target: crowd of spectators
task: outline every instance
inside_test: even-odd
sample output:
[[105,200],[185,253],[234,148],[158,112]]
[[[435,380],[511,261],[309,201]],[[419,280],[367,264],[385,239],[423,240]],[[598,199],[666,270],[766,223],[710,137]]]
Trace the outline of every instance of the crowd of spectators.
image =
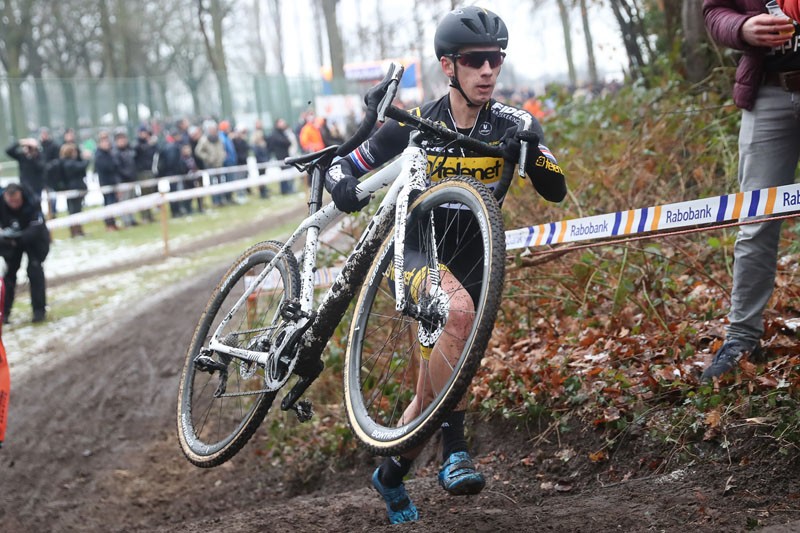
[[[40,128],[38,135],[14,141],[5,153],[19,164],[19,183],[28,190],[33,198],[41,201],[46,192],[46,215],[51,218],[57,214],[57,192],[66,197],[67,212],[71,214],[81,212],[87,190],[87,176],[93,170],[103,191],[103,203],[107,205],[156,192],[155,178],[170,177],[170,187],[172,191],[203,187],[202,170],[238,167],[228,172],[210,171],[210,184],[224,183],[247,178],[247,172],[241,169],[252,156],[257,163],[282,160],[290,155],[314,150],[342,140],[335,127],[329,127],[324,119],[305,113],[301,117],[302,123],[293,130],[283,118],[276,119],[271,130],[266,130],[260,120],[255,121],[252,131],[243,125],[233,126],[230,121],[206,119],[193,124],[186,118],[170,124],[154,121],[139,125],[132,142],[126,129],[102,130],[96,136],[79,141],[74,130],[68,129],[59,136],[53,135],[48,128]],[[147,208],[139,212],[105,219],[105,227],[109,232],[154,221],[153,213]],[[171,202],[169,209],[172,217],[204,212],[208,207],[202,196],[192,200]],[[241,202],[251,191],[244,189],[236,194],[229,192],[210,196],[214,208]],[[315,126],[321,145],[301,144],[298,139],[305,124]],[[292,194],[296,185],[291,181],[281,181],[279,187],[280,194]],[[69,228],[72,237],[84,236],[83,226],[74,225]],[[261,199],[269,198],[270,188],[260,184],[257,193]]]

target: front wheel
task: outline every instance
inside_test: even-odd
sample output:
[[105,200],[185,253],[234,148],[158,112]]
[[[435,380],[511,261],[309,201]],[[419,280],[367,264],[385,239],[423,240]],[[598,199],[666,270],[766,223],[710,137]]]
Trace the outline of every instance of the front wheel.
[[219,338],[226,345],[254,350],[257,345],[274,336],[281,326],[280,310],[283,303],[299,296],[300,286],[298,265],[292,254],[282,254],[272,270],[238,310],[228,317],[234,305],[280,251],[281,243],[269,241],[254,245],[243,253],[226,273],[213,293],[199,321],[184,363],[178,394],[177,420],[179,440],[182,450],[189,461],[202,468],[220,465],[235,455],[251,437],[266,415],[277,392],[268,392],[265,386],[271,378],[263,366],[208,349],[210,339],[224,318],[228,320]]
[[490,338],[499,305],[504,278],[505,237],[500,209],[490,190],[470,177],[456,177],[434,185],[419,196],[409,209],[403,258],[405,286],[412,306],[402,311],[395,310],[394,275],[394,240],[392,235],[386,238],[370,269],[358,299],[350,331],[344,371],[345,403],[349,422],[356,436],[372,453],[385,456],[400,454],[422,444],[441,424],[449,412],[459,406],[476,371]]

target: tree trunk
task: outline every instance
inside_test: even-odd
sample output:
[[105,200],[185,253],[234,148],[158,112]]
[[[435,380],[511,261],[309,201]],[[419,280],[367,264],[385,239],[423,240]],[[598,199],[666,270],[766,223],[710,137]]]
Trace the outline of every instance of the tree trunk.
[[77,108],[78,104],[74,85],[72,79],[64,78],[60,78],[59,82],[61,86],[64,103],[65,122],[65,126],[76,128],[78,127],[78,117]]
[[577,77],[574,63],[570,27],[569,12],[566,4],[566,0],[556,0],[558,5],[561,21],[564,39],[564,43],[568,70],[569,82],[573,87],[577,85]]
[[620,28],[621,36],[628,56],[630,71],[630,75],[634,78],[640,78],[642,75],[642,70],[645,64],[644,56],[639,41],[639,25],[635,19],[632,6],[627,3],[631,0],[610,0],[610,6]]
[[13,135],[17,138],[23,138],[28,136],[28,128],[26,122],[26,117],[25,108],[22,96],[22,80],[19,76],[19,72],[10,72],[9,81],[9,100],[11,119],[11,128]]
[[682,54],[688,80],[694,83],[698,82],[705,78],[709,73],[710,64],[709,49],[707,45],[707,36],[704,25],[702,13],[702,0],[683,0],[681,15],[684,39]]
[[112,80],[113,93],[114,99],[111,111],[114,123],[120,123],[119,118],[117,102],[121,101],[121,93],[119,84],[116,79],[117,75],[116,63],[114,55],[113,41],[112,41],[114,33],[112,27],[108,7],[105,0],[99,0],[98,4],[99,10],[102,41],[103,69],[106,76]]
[[334,93],[340,94],[344,92],[345,86],[343,45],[337,20],[336,7],[339,0],[321,0],[328,39],[329,50],[332,73],[332,84]]
[[582,24],[585,38],[587,53],[587,64],[589,79],[593,85],[597,85],[599,81],[594,50],[593,40],[589,20],[586,0],[580,0],[580,8]]
[[203,0],[198,0],[198,13],[200,26],[207,52],[208,58],[211,64],[218,82],[222,110],[221,113],[223,118],[232,119],[232,98],[226,63],[223,41],[223,21],[225,14],[220,0],[211,0],[208,12],[211,18],[213,35],[213,45],[208,34],[204,18],[206,11]]

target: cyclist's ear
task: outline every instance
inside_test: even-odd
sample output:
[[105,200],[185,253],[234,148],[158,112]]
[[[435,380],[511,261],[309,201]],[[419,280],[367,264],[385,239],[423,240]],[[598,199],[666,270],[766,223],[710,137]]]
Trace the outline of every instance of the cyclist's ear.
[[380,102],[386,94],[388,88],[391,82],[393,72],[390,68],[383,80],[376,85],[370,88],[365,95],[364,101],[368,109],[376,110]]

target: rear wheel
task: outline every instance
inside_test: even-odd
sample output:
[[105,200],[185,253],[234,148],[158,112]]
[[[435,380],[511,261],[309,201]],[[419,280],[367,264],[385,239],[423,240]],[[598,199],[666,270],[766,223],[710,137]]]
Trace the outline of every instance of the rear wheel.
[[[177,416],[179,440],[184,454],[193,464],[203,467],[217,466],[234,456],[251,437],[269,410],[277,392],[265,391],[265,385],[270,379],[263,366],[207,349],[211,336],[245,291],[281,249],[281,243],[269,241],[255,245],[244,252],[227,272],[213,293],[196,329],[184,365],[179,388]],[[294,256],[283,254],[258,288],[235,314],[231,315],[220,336],[223,343],[230,346],[253,349],[276,331],[281,322],[280,309],[283,302],[298,297],[300,284],[298,266]]]
[[[387,237],[372,265],[358,299],[350,331],[344,373],[345,400],[348,419],[357,437],[373,453],[381,455],[400,454],[423,443],[440,425],[446,415],[460,403],[474,375],[490,338],[498,308],[504,279],[505,239],[500,209],[490,190],[471,178],[457,177],[434,185],[419,196],[409,210],[404,259],[406,286],[415,308],[410,311],[396,312],[393,276],[394,236]],[[438,290],[434,283],[437,278],[442,281]]]

